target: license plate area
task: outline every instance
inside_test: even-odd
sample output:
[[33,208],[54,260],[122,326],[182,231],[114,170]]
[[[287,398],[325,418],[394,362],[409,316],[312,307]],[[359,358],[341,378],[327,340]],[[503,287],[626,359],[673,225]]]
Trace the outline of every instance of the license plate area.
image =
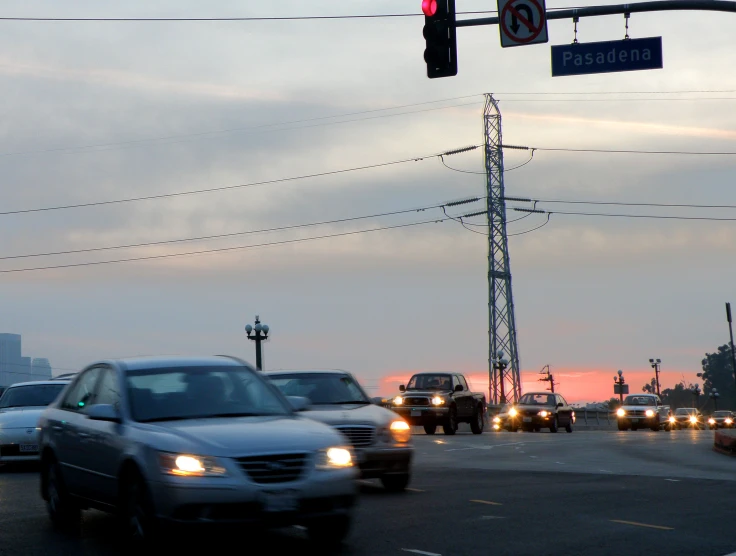
[[419,417],[422,415],[422,411],[419,409],[412,409],[411,412],[410,416],[415,417]]
[[29,453],[38,452],[38,445],[36,444],[20,444],[19,447],[19,452],[24,453]]
[[530,417],[523,417],[523,422],[528,423],[532,422],[532,418]]
[[296,491],[288,490],[284,491],[263,491],[263,507],[265,512],[271,513],[294,512],[298,510],[298,498],[296,492]]

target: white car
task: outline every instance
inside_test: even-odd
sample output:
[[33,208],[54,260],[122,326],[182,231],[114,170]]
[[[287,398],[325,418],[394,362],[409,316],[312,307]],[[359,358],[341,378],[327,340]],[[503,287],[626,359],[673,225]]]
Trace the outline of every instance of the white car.
[[18,383],[7,388],[0,399],[0,463],[30,462],[39,460],[38,424],[41,414],[58,396],[69,382],[67,379]]

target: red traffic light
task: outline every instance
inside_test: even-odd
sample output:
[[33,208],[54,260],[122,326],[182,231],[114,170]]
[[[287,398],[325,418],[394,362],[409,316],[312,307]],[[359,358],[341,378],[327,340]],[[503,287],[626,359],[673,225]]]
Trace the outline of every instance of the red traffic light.
[[425,16],[430,17],[435,15],[437,11],[437,0],[422,0],[422,10]]

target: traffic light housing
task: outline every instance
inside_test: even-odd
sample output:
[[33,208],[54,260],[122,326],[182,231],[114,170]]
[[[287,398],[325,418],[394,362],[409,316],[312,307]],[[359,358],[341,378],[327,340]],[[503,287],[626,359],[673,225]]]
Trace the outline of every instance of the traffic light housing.
[[426,42],[424,57],[427,66],[427,76],[431,79],[458,75],[457,64],[456,23],[455,0],[422,0],[422,10],[425,15],[425,24],[422,32]]

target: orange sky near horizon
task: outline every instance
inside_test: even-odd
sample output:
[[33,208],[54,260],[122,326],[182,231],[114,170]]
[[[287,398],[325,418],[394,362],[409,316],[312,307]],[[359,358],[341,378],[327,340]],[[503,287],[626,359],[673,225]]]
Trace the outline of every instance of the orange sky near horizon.
[[[613,397],[613,378],[618,369],[552,369],[556,384],[556,392],[560,393],[571,403],[604,401]],[[382,377],[379,382],[378,392],[374,394],[386,397],[399,394],[399,384],[406,384],[413,374],[421,371],[397,371]],[[677,371],[660,371],[660,384],[661,390],[672,387],[683,380],[702,384],[695,374],[700,371],[683,370]],[[653,370],[649,368],[628,371],[624,370],[623,376],[630,389],[630,393],[642,392],[642,386],[650,381],[654,376]],[[470,371],[464,373],[473,390],[488,394],[488,373],[481,371]],[[536,372],[522,372],[522,392],[542,390],[548,387],[547,383],[538,381],[541,375]]]

